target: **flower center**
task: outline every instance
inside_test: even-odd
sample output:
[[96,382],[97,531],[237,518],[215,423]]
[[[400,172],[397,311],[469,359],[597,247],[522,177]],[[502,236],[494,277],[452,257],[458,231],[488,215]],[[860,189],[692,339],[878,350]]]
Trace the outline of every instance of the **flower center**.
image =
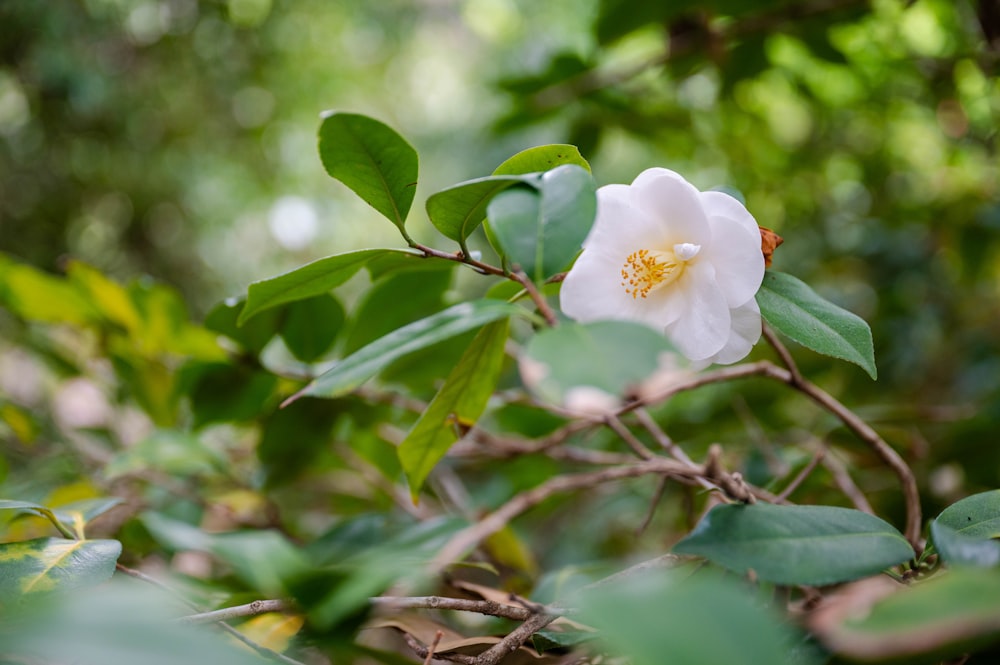
[[626,293],[634,299],[647,297],[652,290],[673,283],[683,274],[686,264],[697,256],[701,249],[700,245],[689,243],[674,244],[673,249],[664,251],[641,249],[629,254],[621,268],[622,285]]

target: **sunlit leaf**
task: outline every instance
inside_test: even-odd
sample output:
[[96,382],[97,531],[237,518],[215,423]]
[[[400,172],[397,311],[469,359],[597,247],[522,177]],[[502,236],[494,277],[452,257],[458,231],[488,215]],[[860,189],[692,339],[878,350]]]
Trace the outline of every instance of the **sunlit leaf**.
[[398,447],[398,455],[413,496],[417,496],[426,477],[465,429],[472,426],[483,412],[496,386],[502,365],[509,326],[505,318],[483,327],[447,378],[444,384]]
[[688,536],[674,546],[673,553],[698,555],[740,574],[752,573],[759,579],[785,585],[803,585],[820,586],[857,579],[875,574],[914,557],[914,552],[903,536],[885,521],[857,510],[826,506],[792,506],[759,503],[751,505],[720,505],[712,509]]
[[329,175],[341,181],[364,200],[395,224],[405,236],[404,224],[415,194],[418,174],[418,156],[412,146],[390,127],[372,118],[356,114],[333,112],[324,116],[319,133],[319,150],[322,163]]
[[526,185],[509,188],[494,196],[487,206],[488,222],[491,241],[497,245],[496,249],[508,262],[517,266],[538,283],[568,267],[580,251],[596,214],[596,197],[594,180],[587,171],[577,165],[563,165],[543,174],[530,186]]
[[71,261],[67,269],[67,274],[70,281],[79,285],[88,298],[106,319],[113,322],[128,331],[135,332],[140,328],[140,316],[126,289],[103,274],[95,268],[78,261]]
[[325,293],[347,281],[372,259],[392,254],[413,254],[410,250],[388,249],[363,249],[320,259],[278,276],[252,283],[249,287],[246,303],[238,318],[237,324],[241,326],[253,316],[262,311],[279,305],[304,299]]
[[78,536],[82,538],[84,533],[84,527],[91,521],[107,512],[113,508],[124,503],[123,499],[115,497],[84,499],[57,507],[53,511],[57,519],[64,524],[71,527]]
[[0,567],[4,571],[0,578],[0,605],[7,605],[29,594],[62,591],[101,583],[112,576],[121,548],[121,543],[115,540],[70,540],[51,538],[43,538],[4,544],[0,544]]
[[461,303],[431,316],[400,328],[372,342],[340,362],[330,370],[316,379],[286,402],[308,395],[319,397],[337,397],[355,389],[394,361],[408,354],[482,326],[493,321],[515,315],[526,315],[526,311],[518,306],[494,300],[480,300]]
[[576,165],[590,172],[591,168],[587,160],[583,158],[576,146],[565,144],[551,144],[531,148],[521,151],[508,159],[495,169],[493,176],[516,175],[544,172],[563,165]]
[[50,323],[68,323],[82,325],[96,321],[99,315],[94,306],[80,289],[66,280],[38,270],[30,266],[11,261],[5,264],[3,279],[4,283],[0,293],[0,303],[26,320]]
[[877,378],[871,330],[866,322],[856,315],[833,304],[819,296],[807,285],[793,276],[768,270],[765,274],[763,282],[756,298],[764,318],[771,326],[791,339],[819,353],[851,362],[863,368],[873,379]]
[[460,183],[434,194],[427,199],[426,208],[429,219],[442,234],[451,239],[461,243],[485,220],[487,204],[495,195],[513,185],[523,182],[523,178],[516,176],[490,176]]

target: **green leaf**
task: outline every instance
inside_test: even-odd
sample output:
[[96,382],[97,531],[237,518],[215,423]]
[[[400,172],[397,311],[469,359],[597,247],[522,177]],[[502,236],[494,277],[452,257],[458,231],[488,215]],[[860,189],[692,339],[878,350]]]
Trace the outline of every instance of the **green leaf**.
[[238,318],[245,305],[245,298],[228,298],[224,301],[219,303],[209,311],[204,322],[205,328],[230,338],[238,343],[248,352],[252,354],[259,354],[278,331],[282,320],[281,311],[275,308],[269,309],[265,315],[254,316],[253,321],[241,326],[237,325]]
[[614,398],[621,398],[628,390],[653,374],[658,368],[664,358],[677,358],[670,343],[663,335],[642,324],[625,321],[601,321],[586,324],[566,323],[554,328],[544,330],[533,337],[524,348],[520,361],[521,375],[526,385],[543,399],[556,404],[566,404],[568,396],[573,389],[583,387],[594,388]]
[[426,210],[429,218],[436,228],[446,237],[461,243],[482,223],[486,216],[487,203],[498,193],[516,184],[524,182],[523,177],[513,176],[490,176],[460,183],[434,194],[427,199]]
[[534,182],[537,190],[524,186],[506,189],[495,196],[487,205],[488,223],[492,242],[497,243],[497,251],[511,263],[516,264],[535,281],[539,283],[566,268],[579,253],[596,216],[596,198],[594,181],[588,172],[576,165],[564,165],[547,172]]
[[828,624],[820,625],[819,638],[838,655],[867,662],[910,662],[913,657],[919,662],[940,662],[981,647],[1000,638],[1000,570],[956,569],[917,584],[899,587],[892,593],[869,608],[844,612]]
[[1000,490],[993,490],[976,494],[960,500],[944,509],[934,521],[967,536],[989,539],[1000,538]]
[[535,633],[532,637],[532,645],[538,653],[543,653],[554,650],[571,648],[595,639],[596,635],[593,631],[572,630],[566,631],[544,630]]
[[319,397],[336,397],[351,392],[394,361],[408,354],[474,329],[496,320],[514,315],[526,316],[527,312],[523,308],[494,300],[479,300],[458,304],[438,313],[400,328],[374,341],[343,360],[286,401],[286,405],[298,398],[309,395]]
[[74,532],[81,540],[84,536],[84,528],[89,522],[112,509],[116,506],[125,503],[123,499],[115,497],[105,497],[79,500],[53,509],[53,513],[60,522],[71,527]]
[[404,226],[415,193],[418,175],[418,156],[413,147],[395,131],[383,123],[363,115],[333,112],[324,116],[319,133],[319,152],[323,165],[330,176],[339,180],[396,225],[404,237],[408,239]]
[[314,362],[330,349],[343,327],[346,318],[344,308],[336,298],[328,294],[324,294],[288,304],[280,334],[287,347],[298,360],[307,363]]
[[89,298],[75,285],[62,278],[57,277],[23,264],[11,261],[4,264],[3,288],[0,292],[0,302],[16,314],[27,320],[48,323],[67,323],[77,325],[84,325],[95,322],[99,316]]
[[456,264],[449,261],[425,261],[394,271],[375,282],[353,309],[351,318],[342,348],[342,354],[350,354],[382,336],[402,326],[440,311],[446,307],[445,295],[451,285]]
[[931,523],[930,532],[933,545],[944,561],[952,565],[970,565],[982,567],[995,567],[1000,565],[1000,542],[994,539],[1000,538],[1000,490],[994,490],[967,497],[949,506]]
[[460,431],[473,425],[483,412],[499,378],[504,356],[504,347],[509,331],[509,322],[504,318],[483,327],[449,375],[441,389],[435,396],[398,448],[399,459],[408,481],[413,497],[417,497],[424,481],[432,469],[459,437]]
[[274,395],[278,380],[275,375],[244,364],[213,363],[203,365],[191,371],[197,373],[197,377],[190,389],[189,393],[194,419],[193,425],[196,429],[211,423],[231,421],[239,422],[252,420],[258,416]]
[[758,579],[784,585],[803,585],[820,586],[867,577],[914,557],[914,552],[903,536],[884,520],[856,510],[825,506],[789,506],[758,503],[751,505],[723,505],[713,508],[687,537],[673,548],[673,553],[698,555],[726,568],[745,574],[752,570]]
[[[739,582],[703,573],[688,577],[686,572],[666,571],[634,575],[616,584],[601,585],[582,596],[582,609],[579,620],[599,630],[601,640],[636,665],[660,665],[665,662],[740,665],[776,664],[789,662],[788,654],[795,641],[795,632],[767,608],[760,606]],[[802,663],[812,663],[807,657]]]
[[49,520],[54,526],[66,535],[71,535],[66,528],[52,510],[42,505],[30,502],[15,500],[0,500],[0,510],[13,510],[33,512],[44,518]]
[[930,524],[930,536],[934,548],[945,562],[951,565],[965,565],[988,568],[1000,566],[1000,542],[991,539],[968,536],[935,520]]
[[863,368],[874,380],[877,374],[871,330],[864,320],[852,313],[837,306],[822,298],[803,282],[790,275],[768,270],[756,298],[763,316],[770,325],[791,339],[819,353],[851,362]]
[[583,168],[589,173],[591,168],[587,160],[583,158],[576,146],[565,144],[550,144],[527,149],[512,156],[495,169],[493,176],[529,174],[548,171],[563,165],[575,165]]
[[173,476],[190,477],[218,475],[227,467],[227,460],[197,437],[189,433],[166,429],[159,429],[146,438],[117,454],[104,468],[104,475],[111,479],[137,472],[158,471]]
[[363,249],[320,259],[278,276],[252,283],[249,287],[246,303],[236,323],[241,326],[254,315],[269,308],[323,294],[344,283],[371,260],[391,254],[416,254],[410,250],[390,249]]
[[29,594],[53,592],[94,585],[105,581],[113,574],[117,559],[121,552],[121,543],[115,540],[71,540],[51,538],[43,538],[11,543],[0,544],[0,566],[3,570],[0,580],[0,605],[7,605]]

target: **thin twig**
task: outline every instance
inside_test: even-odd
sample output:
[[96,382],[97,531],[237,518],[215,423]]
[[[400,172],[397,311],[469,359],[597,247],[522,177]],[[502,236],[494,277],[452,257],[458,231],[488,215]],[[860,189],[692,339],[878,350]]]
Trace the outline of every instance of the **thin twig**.
[[282,612],[288,610],[289,606],[286,601],[278,599],[271,599],[267,600],[257,600],[247,604],[206,612],[181,617],[174,620],[178,624],[201,624],[227,621],[236,618],[249,617],[272,612]]
[[553,621],[558,617],[552,614],[540,613],[532,616],[496,644],[475,658],[475,665],[496,665],[509,655],[521,647],[526,640]]
[[694,478],[699,474],[685,465],[672,460],[656,458],[629,465],[624,465],[587,473],[557,476],[529,490],[520,493],[478,522],[456,533],[441,549],[429,566],[431,572],[436,573],[462,556],[486,538],[504,528],[512,519],[556,494],[589,488],[602,483],[648,475],[662,475],[680,478]]
[[640,459],[647,460],[654,458],[655,456],[624,424],[620,419],[612,415],[605,418],[605,422],[609,428],[613,430],[633,451]]
[[393,609],[423,609],[463,611],[520,621],[527,619],[535,613],[524,607],[508,605],[488,600],[478,600],[437,596],[405,597],[380,596],[370,598],[369,602],[378,607],[385,607]]
[[[300,662],[268,648],[252,640],[239,631],[225,623],[219,622],[218,627],[262,656],[273,659],[288,665],[305,665]],[[169,594],[180,602],[197,612],[201,612],[200,608],[171,587],[139,571],[125,566],[120,563],[116,565],[116,570],[124,574],[142,581],[158,588]]]
[[423,663],[423,665],[430,665],[430,664],[434,657],[434,653],[440,643],[443,636],[443,631],[437,630],[434,638],[429,648]]
[[652,522],[661,501],[665,493],[668,483],[668,478],[661,478],[650,502],[646,515],[640,525],[635,529],[635,537],[641,536],[646,530]]
[[799,385],[803,382],[803,377],[790,352],[777,335],[765,322],[762,328],[762,333],[766,340],[772,347],[780,358],[783,365],[787,368],[791,375],[792,379],[792,384]]
[[[478,665],[477,657],[458,653],[445,653],[432,656],[438,659],[459,663],[462,665]],[[402,636],[412,651],[420,658],[424,658],[431,653],[431,649],[423,645],[414,637],[408,633],[403,632]]]
[[874,515],[875,511],[870,504],[864,494],[854,482],[843,463],[833,455],[827,455],[822,461],[823,466],[830,472],[834,481],[837,486],[852,502],[858,510]]
[[536,306],[548,325],[552,328],[558,324],[558,319],[554,312],[544,297],[533,282],[525,273],[519,271],[510,275],[510,277],[522,285],[529,296]]
[[784,501],[802,484],[825,457],[826,449],[821,446],[810,460],[788,485],[785,489],[778,493],[778,498]]

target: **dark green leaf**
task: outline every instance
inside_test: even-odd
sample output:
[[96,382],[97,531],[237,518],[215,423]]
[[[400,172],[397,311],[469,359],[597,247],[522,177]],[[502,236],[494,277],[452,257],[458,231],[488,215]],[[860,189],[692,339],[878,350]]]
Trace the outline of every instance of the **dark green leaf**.
[[253,283],[249,286],[246,304],[239,316],[237,324],[241,326],[254,315],[269,308],[323,294],[344,283],[371,260],[393,254],[415,254],[411,251],[395,249],[364,249],[323,258],[278,276]]
[[522,378],[530,389],[549,402],[565,405],[571,390],[583,387],[595,388],[611,397],[620,399],[628,390],[657,371],[663,357],[674,357],[670,343],[663,335],[642,324],[624,321],[602,321],[587,324],[567,323],[541,332],[533,337],[525,347],[520,362]]
[[523,182],[523,178],[516,176],[490,176],[460,183],[434,194],[427,199],[426,208],[428,216],[433,224],[443,235],[458,242],[463,242],[485,220],[487,203],[498,193],[515,184]]
[[345,359],[290,398],[285,404],[307,395],[319,397],[336,397],[352,391],[394,361],[408,354],[474,329],[496,320],[514,315],[526,315],[525,309],[496,300],[480,300],[458,304],[431,316],[398,329],[376,340]]
[[543,653],[554,650],[570,648],[595,639],[597,633],[590,631],[584,631],[576,630],[566,631],[544,630],[536,633],[532,636],[532,644],[536,651]]
[[413,496],[417,496],[426,477],[464,430],[473,425],[485,409],[499,379],[509,327],[508,321],[503,319],[484,326],[447,378],[445,383],[398,447],[398,455]]
[[291,303],[287,307],[280,334],[287,347],[298,360],[308,363],[315,361],[331,348],[345,322],[345,312],[339,301],[328,293]]
[[583,605],[579,620],[599,630],[601,640],[636,665],[660,665],[666,662],[741,665],[775,664],[788,662],[788,652],[795,639],[795,633],[766,608],[759,606],[738,582],[703,573],[690,577],[677,571],[635,575],[619,583],[598,586],[582,597]]
[[819,353],[851,362],[863,368],[873,379],[877,378],[871,330],[864,320],[852,313],[837,306],[822,298],[803,282],[790,275],[768,270],[756,298],[763,316],[770,325],[791,339]]
[[566,268],[579,253],[596,215],[596,198],[594,181],[588,172],[576,165],[563,165],[543,174],[535,183],[537,190],[526,186],[509,188],[496,195],[487,205],[488,223],[492,242],[496,242],[498,251],[509,262],[516,265],[538,283]]
[[54,592],[98,584],[110,578],[114,571],[117,559],[121,552],[121,543],[115,540],[70,540],[51,538],[41,538],[32,540],[0,544],[0,567],[4,571],[0,578],[0,605],[8,605],[29,594]]
[[269,415],[262,427],[261,436],[256,451],[266,477],[267,484],[271,487],[293,481],[303,472],[310,468],[318,456],[330,446],[332,428],[337,418],[345,411],[345,407],[338,401],[311,399],[301,399],[284,409],[280,409]]
[[418,174],[418,156],[412,146],[396,132],[385,124],[363,115],[343,113],[330,113],[323,118],[319,133],[319,151],[322,162],[328,174],[342,182],[364,200],[395,224],[406,238],[404,224],[415,194]]
[[237,324],[238,319],[245,306],[245,298],[229,298],[214,307],[205,318],[204,325],[206,329],[219,333],[236,341],[248,352],[252,354],[259,354],[278,331],[282,318],[280,309],[270,309],[258,316],[254,316],[253,321],[241,326]]
[[274,393],[278,380],[273,374],[243,365],[234,365],[223,363],[202,365],[190,393],[190,397],[195,429],[216,422],[252,420],[262,412]]
[[699,523],[693,532],[674,547],[674,553],[698,555],[726,568],[745,574],[752,570],[758,579],[779,584],[820,586],[857,579],[876,574],[889,567],[913,558],[915,554],[903,536],[884,520],[856,510],[825,506],[788,506],[759,503],[751,505],[723,505],[713,508]]
[[576,165],[590,172],[591,168],[587,160],[583,158],[576,146],[565,144],[550,144],[527,149],[512,156],[496,168],[493,175],[498,176],[523,175],[549,171],[557,167],[565,165]]
[[353,310],[342,350],[345,355],[353,353],[367,344],[398,328],[443,309],[446,305],[445,294],[451,285],[455,263],[447,261],[423,261],[415,265],[393,271],[376,282],[365,294]]

